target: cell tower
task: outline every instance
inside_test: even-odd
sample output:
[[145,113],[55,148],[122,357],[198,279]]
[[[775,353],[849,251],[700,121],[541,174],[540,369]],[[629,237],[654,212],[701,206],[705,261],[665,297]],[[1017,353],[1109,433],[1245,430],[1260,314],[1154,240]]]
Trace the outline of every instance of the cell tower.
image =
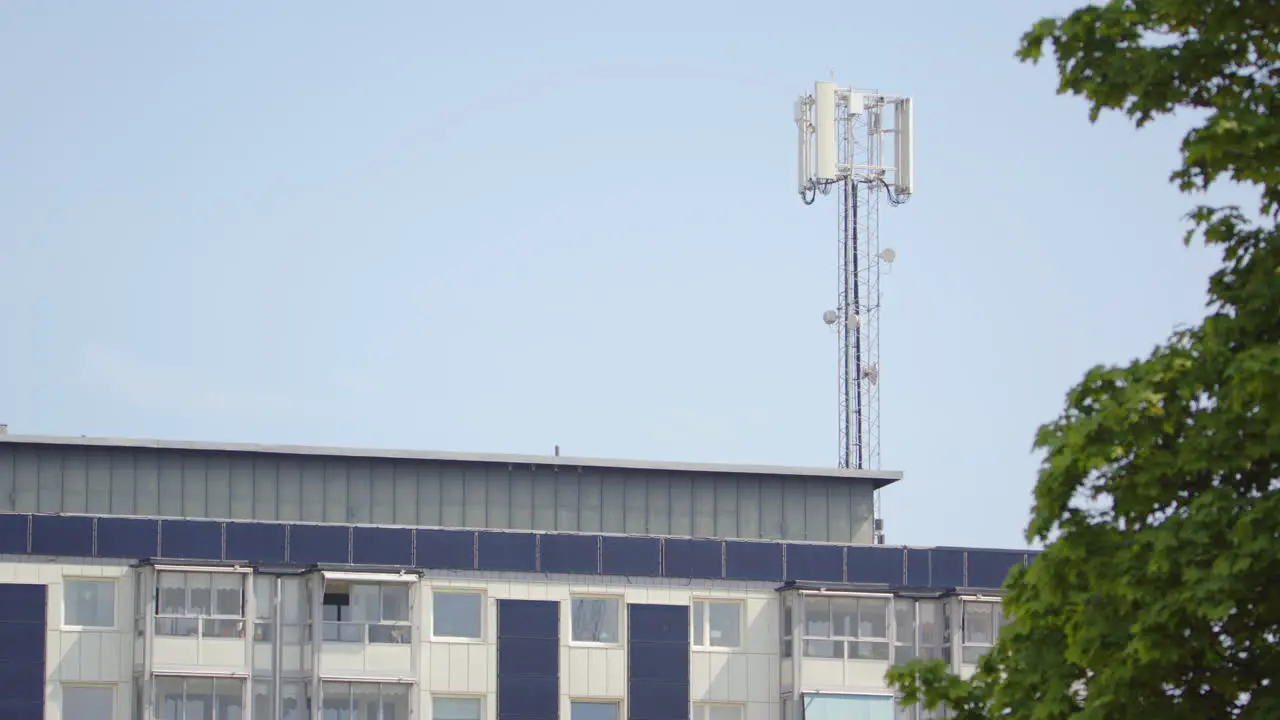
[[[913,111],[911,98],[837,87],[833,81],[818,81],[812,94],[800,97],[795,106],[795,118],[799,131],[798,189],[804,204],[813,204],[818,197],[839,189],[839,294],[835,310],[824,311],[823,321],[837,332],[839,339],[839,467],[878,470],[880,463],[879,375],[879,343],[880,279],[882,264],[892,263],[897,253],[879,245],[879,209],[882,193],[891,205],[901,205],[913,191]],[[883,544],[884,537],[878,490],[874,502],[875,543]]]

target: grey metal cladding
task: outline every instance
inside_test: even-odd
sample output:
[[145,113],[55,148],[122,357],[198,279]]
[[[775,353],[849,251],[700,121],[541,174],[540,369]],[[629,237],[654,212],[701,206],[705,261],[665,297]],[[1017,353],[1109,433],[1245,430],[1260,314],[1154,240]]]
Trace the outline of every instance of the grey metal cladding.
[[29,444],[0,442],[0,511],[474,528],[855,543],[871,543],[873,479],[609,467],[556,466],[501,462],[399,459],[214,450]]

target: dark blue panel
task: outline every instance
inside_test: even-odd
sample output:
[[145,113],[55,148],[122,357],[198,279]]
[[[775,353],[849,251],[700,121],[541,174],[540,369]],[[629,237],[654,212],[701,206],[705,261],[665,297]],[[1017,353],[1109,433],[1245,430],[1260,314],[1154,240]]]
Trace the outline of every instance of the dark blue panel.
[[0,584],[0,718],[33,718],[43,718],[46,672],[46,650],[47,586],[41,585]]
[[0,584],[0,617],[4,622],[46,624],[47,589],[45,585],[15,584]]
[[416,530],[416,549],[415,566],[422,568],[449,569],[475,569],[475,532],[451,530]]
[[993,550],[969,550],[968,555],[968,571],[967,586],[977,588],[1001,588],[1011,568],[1024,563],[1024,553],[1016,552]]
[[93,557],[93,518],[81,516],[34,515],[32,519],[31,536],[31,550],[32,554],[80,557]]
[[544,660],[553,653],[558,653],[559,639],[549,639],[503,636],[501,642],[505,650],[499,653],[497,671],[499,676],[505,675],[542,676]]
[[926,587],[930,585],[930,575],[931,571],[930,560],[930,551],[922,549],[909,549],[906,552],[907,567],[906,576],[906,585],[913,587]]
[[904,582],[904,560],[902,548],[864,547],[849,546],[846,550],[846,581],[852,583],[888,584],[894,586],[901,586]]
[[669,577],[692,578],[721,578],[723,574],[722,557],[723,543],[715,540],[692,540],[667,538],[663,542],[663,575]]
[[659,538],[603,536],[602,540],[601,565],[603,574],[612,575],[657,577],[661,575],[662,563],[662,542]]
[[537,570],[537,535],[527,533],[487,532],[478,532],[478,569],[493,571],[526,571],[531,572]]
[[725,542],[725,579],[763,581],[783,581],[783,545],[779,543],[755,542]]
[[679,605],[663,605],[629,604],[628,609],[628,634],[630,638],[639,638],[642,642],[688,645],[690,641],[689,632],[689,607]]
[[28,549],[28,528],[30,516],[25,514],[0,514],[0,553],[26,553]]
[[159,521],[131,518],[99,517],[97,523],[96,556],[107,558],[120,558],[143,559],[153,558],[159,556]]
[[690,686],[689,608],[685,606],[632,604],[628,606],[628,716],[630,720],[687,720],[689,714]]
[[545,534],[539,538],[539,568],[542,572],[588,574],[599,574],[599,549],[600,537],[591,535]]
[[222,560],[222,524],[217,522],[182,520],[162,520],[160,524],[161,548],[160,557],[199,560]]
[[932,549],[930,587],[961,587],[965,586],[964,571],[964,552],[960,550],[944,549]]
[[502,637],[559,640],[559,603],[555,601],[536,601],[498,600],[498,635]]
[[628,695],[630,700],[628,708],[628,716],[630,720],[687,720],[689,716],[690,698],[689,684],[634,679],[629,682]]
[[786,580],[795,580],[841,582],[844,578],[844,559],[843,548],[839,546],[798,544],[787,544],[786,549]]
[[408,567],[413,565],[413,531],[408,529],[357,526],[353,529],[352,546],[352,562],[356,564],[365,564],[379,566],[399,566]]
[[313,525],[291,525],[289,532],[289,562],[296,564],[344,564],[349,563],[350,528],[341,526]]
[[271,523],[233,523],[226,523],[225,533],[226,559],[231,560],[267,564],[282,564],[287,561],[286,548],[286,525]]
[[503,600],[498,600],[497,665],[497,720],[557,720],[559,713],[559,603],[552,601]]

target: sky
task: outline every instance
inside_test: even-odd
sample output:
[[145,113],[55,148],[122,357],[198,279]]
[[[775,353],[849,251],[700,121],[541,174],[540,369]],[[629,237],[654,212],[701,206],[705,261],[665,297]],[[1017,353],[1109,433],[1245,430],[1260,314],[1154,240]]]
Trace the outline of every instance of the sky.
[[352,2],[284,0],[269,3],[8,0],[0,5],[0,358],[0,420],[14,433],[154,438],[546,454],[617,458],[833,466],[838,459],[836,337],[821,321],[837,295],[837,209],[834,196],[804,207],[795,191],[794,100],[821,79],[915,98],[916,191],[906,206],[881,208],[880,239],[898,255],[881,284],[881,466],[905,473],[881,498],[890,544],[1022,547],[1038,464],[1031,439],[1089,367],[1143,356],[1178,325],[1202,318],[1213,254],[1180,242],[1190,200],[1167,183],[1186,121],[1170,120],[1139,131],[1115,115],[1090,125],[1084,100],[1056,95],[1056,71],[1016,61],[1017,39],[1038,17],[1068,12],[1075,2],[727,2]]

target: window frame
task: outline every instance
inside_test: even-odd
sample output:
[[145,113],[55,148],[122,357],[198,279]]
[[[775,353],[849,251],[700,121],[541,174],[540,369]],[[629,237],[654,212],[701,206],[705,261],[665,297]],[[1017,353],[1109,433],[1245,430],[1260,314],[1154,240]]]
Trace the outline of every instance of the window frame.
[[486,720],[485,696],[481,694],[453,693],[447,692],[436,693],[432,692],[430,696],[431,707],[430,708],[430,716],[433,720],[437,720],[437,715],[435,711],[435,703],[437,699],[452,700],[473,700],[477,702],[478,706],[478,711],[477,720]]
[[[118,701],[116,683],[71,681],[71,682],[59,682],[59,692],[60,714],[65,714],[65,699],[67,689],[85,689],[106,690],[110,694],[111,700],[108,706],[107,720],[115,720]],[[95,717],[88,720],[100,720]]]
[[[1001,631],[1009,621],[1004,612],[1002,598],[974,597],[960,597],[960,664],[974,665],[978,663],[982,655],[989,651],[997,644]],[[969,639],[969,617],[967,611],[970,605],[976,606],[981,605],[991,607],[991,637],[989,643],[974,642]],[[972,649],[980,652],[971,660],[968,651]]]
[[625,699],[616,697],[587,697],[576,695],[570,695],[568,698],[568,712],[566,716],[567,720],[572,720],[572,713],[574,704],[607,705],[611,705],[617,708],[617,715],[615,720],[626,720],[627,717],[626,712]]
[[[480,588],[464,587],[450,587],[440,588],[430,587],[431,599],[428,622],[430,640],[434,642],[474,644],[485,642],[488,626],[488,599],[486,591]],[[436,624],[437,610],[435,602],[437,595],[469,595],[478,597],[479,603],[478,636],[474,637],[446,635],[437,635],[436,630]]]
[[317,717],[325,714],[326,684],[330,687],[339,685],[348,687],[347,698],[347,707],[349,711],[356,697],[355,686],[370,686],[378,688],[378,702],[380,710],[385,707],[385,688],[392,687],[404,689],[404,699],[406,707],[411,714],[414,706],[413,697],[417,685],[410,682],[395,682],[384,679],[357,679],[345,678],[341,679],[321,679],[319,696],[312,705],[313,711],[318,709]]
[[[624,596],[606,593],[591,593],[574,593],[570,595],[568,606],[570,631],[569,642],[570,646],[601,647],[614,647],[622,645],[625,634],[625,612],[626,604]],[[616,634],[616,640],[580,640],[576,639],[575,608],[576,600],[592,600],[613,601],[616,606],[616,626],[614,630]],[[581,702],[589,702],[589,700],[581,700]]]
[[[691,647],[701,651],[724,652],[744,649],[746,641],[745,601],[736,599],[719,597],[696,596],[691,599],[690,608],[691,636]],[[737,643],[733,645],[720,645],[712,644],[711,631],[711,609],[712,605],[734,606],[737,612]],[[698,627],[699,608],[701,608],[701,628]]]
[[[196,638],[208,638],[222,640],[244,640],[248,623],[252,620],[246,617],[249,588],[253,575],[248,569],[197,567],[166,566],[157,567],[153,589],[153,618],[154,634],[159,637]],[[239,584],[239,615],[217,613],[217,594],[216,579],[234,577]],[[161,581],[167,575],[184,577],[184,612],[180,614],[162,612],[162,594],[166,587]],[[195,575],[209,578],[209,614],[191,614],[191,585],[190,580]],[[195,620],[196,632],[191,634],[160,632],[162,621],[176,621]],[[222,623],[231,623],[235,631],[231,636],[208,631],[209,626],[218,627]]]
[[[414,586],[412,582],[400,581],[390,582],[377,578],[333,578],[326,576],[322,588],[320,628],[322,642],[352,645],[409,645],[413,644]],[[356,606],[354,602],[356,588],[371,588],[376,590],[376,619],[356,619],[350,615]],[[386,591],[392,588],[405,591],[405,620],[388,620],[384,615]],[[326,607],[346,608],[347,618],[340,611],[338,620],[328,620],[323,616]],[[342,631],[345,627],[359,629],[359,639],[346,639]],[[323,602],[329,596],[344,596],[347,601],[345,605]],[[375,627],[380,631],[389,631],[391,639],[375,639],[374,632]],[[330,629],[337,630],[331,638]]]
[[[118,578],[71,576],[65,576],[62,581],[62,618],[61,629],[74,632],[85,631],[92,631],[115,630],[119,627],[118,607],[119,595]],[[111,610],[110,608],[111,621],[110,625],[90,625],[78,624],[69,622],[67,609],[68,585],[74,583],[110,584]]]
[[710,712],[705,713],[703,717],[698,718],[698,711],[700,708],[708,710],[715,708],[731,708],[737,711],[738,716],[736,720],[744,720],[746,716],[746,712],[745,703],[739,703],[715,701],[710,701],[702,702],[696,701],[692,703],[690,716],[690,720],[711,720],[710,716]]
[[[875,662],[891,662],[894,641],[893,612],[893,594],[857,593],[805,593],[800,595],[803,606],[803,621],[800,630],[802,644],[801,651],[802,656],[809,659]],[[855,601],[855,632],[860,625],[863,601],[875,601],[884,603],[885,610],[884,623],[885,632],[884,637],[838,634],[835,621],[836,614],[833,601]],[[810,634],[807,629],[811,621],[809,603],[814,600],[826,600],[828,632],[825,636]],[[884,647],[884,657],[862,657],[850,655],[850,646],[857,644],[871,644]],[[810,642],[825,642],[840,644],[839,654],[831,656],[809,653]]]
[[[163,701],[160,693],[161,689],[159,681],[176,679],[183,682],[183,691],[182,696],[185,715],[185,706],[189,695],[187,684],[191,681],[209,681],[213,683],[213,689],[209,696],[212,700],[213,706],[211,713],[214,720],[226,720],[217,714],[218,687],[220,683],[238,683],[240,688],[240,696],[241,716],[251,711],[253,699],[252,690],[252,684],[248,675],[220,675],[188,674],[164,672],[155,674],[152,684],[152,699],[153,709],[158,717],[163,711]],[[250,690],[246,697],[246,686]]]

